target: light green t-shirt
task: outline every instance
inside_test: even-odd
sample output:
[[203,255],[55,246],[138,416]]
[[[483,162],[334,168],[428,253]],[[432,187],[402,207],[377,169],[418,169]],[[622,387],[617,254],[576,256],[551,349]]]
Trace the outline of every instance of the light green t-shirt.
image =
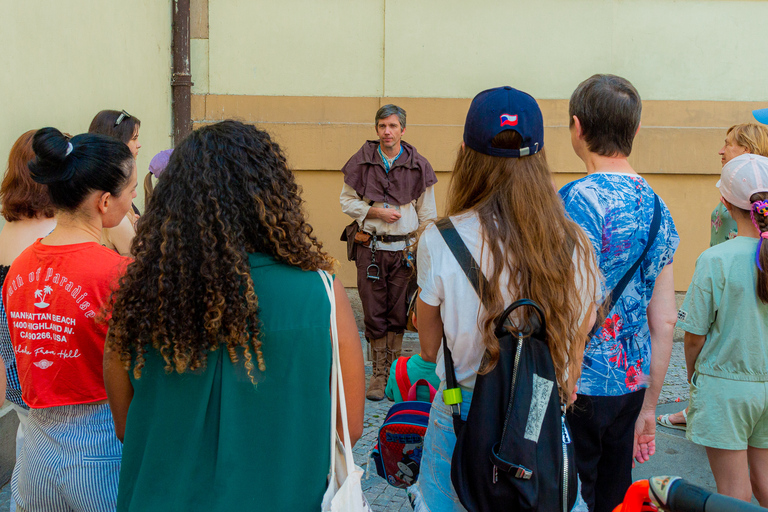
[[712,212],[711,217],[711,226],[710,247],[714,246],[737,237],[737,225],[735,221],[722,203],[719,203]]
[[768,305],[761,302],[755,292],[757,269],[755,263],[757,238],[738,237],[706,250],[697,260],[693,279],[678,315],[678,326],[685,331],[698,335],[706,335],[706,341],[695,363],[695,370],[702,374],[734,380],[768,382]]
[[[425,362],[419,354],[415,354],[408,359],[406,368],[409,380],[413,384],[421,379],[425,379],[436,389],[440,386],[440,380],[435,373],[436,363]],[[404,401],[404,396],[402,398],[396,378],[396,371],[397,361],[390,367],[390,373],[386,387],[385,392],[388,397],[396,402],[400,402]],[[416,399],[420,401],[430,401],[430,394],[428,388],[422,386],[416,389]]]

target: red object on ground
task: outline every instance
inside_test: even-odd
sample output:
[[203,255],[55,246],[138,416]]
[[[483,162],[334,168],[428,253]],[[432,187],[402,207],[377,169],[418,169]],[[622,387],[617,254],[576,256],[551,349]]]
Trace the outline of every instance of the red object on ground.
[[658,510],[656,506],[649,502],[649,480],[640,480],[633,483],[627,491],[623,503],[617,506],[613,512],[654,512]]

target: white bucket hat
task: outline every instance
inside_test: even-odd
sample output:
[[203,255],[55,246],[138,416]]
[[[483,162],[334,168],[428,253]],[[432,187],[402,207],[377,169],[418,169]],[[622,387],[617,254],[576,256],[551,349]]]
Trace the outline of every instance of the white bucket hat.
[[743,154],[732,159],[723,166],[721,173],[721,178],[716,185],[719,189],[722,197],[735,206],[744,210],[751,210],[752,206],[750,199],[752,195],[758,192],[768,192],[768,158],[753,154]]

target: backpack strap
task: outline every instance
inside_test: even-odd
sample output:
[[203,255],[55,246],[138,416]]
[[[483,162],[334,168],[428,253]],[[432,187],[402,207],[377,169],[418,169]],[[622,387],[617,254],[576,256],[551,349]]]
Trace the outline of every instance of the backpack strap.
[[409,391],[412,386],[407,371],[407,363],[412,356],[400,356],[395,362],[395,375],[396,383],[400,392],[401,397],[403,401],[408,400]]
[[430,403],[432,402],[436,393],[436,389],[425,379],[418,379],[413,385],[408,392],[407,401],[416,401],[417,395],[417,390],[419,386],[423,386],[428,387],[429,391]]
[[[479,266],[461,238],[449,217],[445,217],[435,223],[441,235],[475,290],[482,302],[480,290],[488,287],[488,283]],[[456,432],[461,423],[461,414],[459,404],[463,401],[461,392],[456,379],[454,363],[444,335],[442,341],[446,380],[446,388],[443,392],[443,399],[445,404],[451,407]]]
[[[647,242],[641,255],[633,265],[624,275],[610,293],[609,305],[605,311],[609,314],[644,260],[655,240],[660,229],[661,217],[661,210],[659,197],[654,192],[654,210]],[[595,325],[590,334],[590,338],[595,335],[602,325]]]
[[488,288],[488,281],[482,273],[478,264],[466,246],[449,217],[440,220],[435,223],[441,235],[475,290],[478,296],[482,301],[481,289]]

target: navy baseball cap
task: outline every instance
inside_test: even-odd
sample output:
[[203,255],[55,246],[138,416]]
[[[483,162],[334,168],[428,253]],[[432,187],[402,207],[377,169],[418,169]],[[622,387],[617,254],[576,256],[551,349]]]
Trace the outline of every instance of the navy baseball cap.
[[[543,149],[543,120],[540,108],[531,95],[508,86],[485,90],[475,96],[468,111],[463,138],[465,145],[478,152],[492,156],[505,157],[520,157],[535,154]],[[494,137],[504,130],[512,130],[521,135],[522,141],[520,149],[493,148],[491,144]]]

